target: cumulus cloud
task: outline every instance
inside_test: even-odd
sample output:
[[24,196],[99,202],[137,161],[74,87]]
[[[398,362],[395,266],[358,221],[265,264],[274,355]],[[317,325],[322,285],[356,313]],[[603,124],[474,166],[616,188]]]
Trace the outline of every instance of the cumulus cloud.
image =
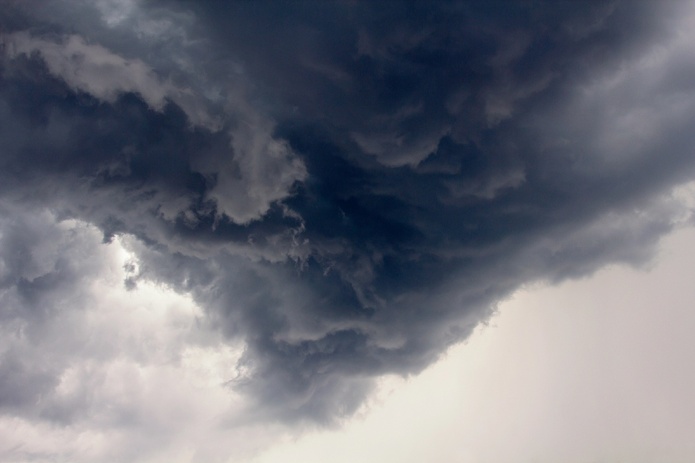
[[[693,178],[694,100],[689,96],[694,62],[683,4],[617,1],[510,6],[513,14],[480,3],[392,4],[392,9],[365,3],[13,2],[0,18],[5,28],[0,79],[0,197],[14,219],[2,222],[4,315],[27,332],[44,333],[34,346],[7,347],[1,366],[6,413],[28,426],[55,420],[61,427],[78,418],[104,429],[172,415],[149,410],[147,397],[169,379],[188,371],[180,359],[202,348],[206,358],[242,347],[225,363],[228,393],[242,396],[237,407],[224,403],[226,426],[269,421],[334,423],[360,409],[380,374],[416,374],[494,313],[496,303],[527,282],[586,276],[607,263],[649,261],[654,243],[682,220],[692,206],[672,198],[669,192]],[[92,289],[114,257],[104,249],[126,240],[137,265],[120,275],[132,292],[157,284],[188,298],[206,335],[171,327],[170,315],[127,319],[132,335],[114,337],[111,348],[89,338],[86,321],[112,316],[110,306]],[[61,340],[57,325],[72,326],[78,335],[57,361],[31,362]],[[132,362],[166,366],[173,355],[176,367],[149,381]],[[93,382],[107,379],[130,390],[110,393]],[[114,410],[75,398],[98,393]],[[125,364],[113,364],[113,350],[127,345]],[[163,334],[144,350],[145,330]],[[89,367],[103,354],[110,370]]]
[[[123,282],[137,270],[137,257],[130,252],[126,235],[104,246],[101,232],[89,224],[72,219],[61,219],[45,209],[27,212],[4,203],[0,243],[4,273],[0,296],[2,315],[0,350],[0,457],[4,461],[46,461],[58,459],[74,461],[146,461],[183,455],[212,462],[219,457],[208,453],[207,446],[229,442],[223,415],[241,407],[239,397],[226,386],[242,353],[242,346],[223,340],[205,320],[204,312],[190,297],[153,284],[141,282],[130,290]],[[245,438],[235,443],[237,456],[244,456],[264,443],[263,432],[247,428]],[[180,444],[167,445],[173,438]]]

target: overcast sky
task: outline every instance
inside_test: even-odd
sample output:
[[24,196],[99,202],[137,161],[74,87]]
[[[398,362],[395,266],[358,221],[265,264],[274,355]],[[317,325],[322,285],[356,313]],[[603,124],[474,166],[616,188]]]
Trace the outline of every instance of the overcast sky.
[[0,0],[0,461],[138,462],[423,461],[692,461],[693,401],[688,396],[694,384],[691,300],[683,275],[692,274],[695,161],[695,5],[687,1],[481,2],[207,2],[114,0]]

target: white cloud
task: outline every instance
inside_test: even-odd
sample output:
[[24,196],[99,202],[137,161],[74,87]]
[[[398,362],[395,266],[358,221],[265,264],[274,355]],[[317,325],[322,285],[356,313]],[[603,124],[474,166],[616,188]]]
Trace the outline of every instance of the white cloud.
[[137,93],[153,110],[162,111],[168,100],[175,102],[185,111],[191,124],[218,130],[220,123],[206,111],[205,104],[192,94],[190,90],[178,87],[155,72],[156,71],[139,59],[127,59],[98,44],[88,43],[82,36],[70,35],[56,41],[35,37],[25,31],[8,34],[4,39],[5,51],[11,59],[21,55],[38,54],[46,64],[50,73],[60,78],[73,89],[87,93],[102,101],[113,103],[124,93]]
[[[44,262],[42,267],[27,267],[25,281],[57,280],[66,266],[81,274],[76,285],[59,285],[37,300],[39,305],[14,312],[7,305],[27,304],[23,295],[13,294],[12,287],[0,288],[4,321],[0,330],[0,367],[22,374],[19,384],[31,396],[15,394],[12,389],[16,382],[6,375],[0,383],[0,460],[9,462],[34,461],[109,462],[115,461],[156,462],[223,461],[248,457],[276,434],[278,428],[247,425],[233,430],[225,423],[245,406],[243,399],[225,384],[233,378],[243,347],[222,339],[220,333],[208,324],[204,313],[186,294],[177,294],[169,288],[141,281],[136,289],[126,290],[124,280],[128,274],[125,265],[136,258],[127,251],[129,237],[117,238],[109,245],[101,244],[101,233],[94,227],[75,220],[59,221],[47,211],[29,215],[32,227],[43,231],[42,238],[29,247],[31,261]],[[23,222],[20,211],[2,221],[3,239],[11,239],[7,221]],[[41,380],[37,394],[22,379]],[[22,319],[41,309],[43,319]],[[12,400],[24,400],[15,408]],[[31,239],[32,229],[27,228],[27,235]]]
[[231,132],[233,154],[233,160],[216,158],[203,161],[204,165],[199,163],[202,172],[217,173],[217,182],[208,196],[216,201],[219,212],[225,214],[237,223],[247,223],[263,216],[269,209],[271,204],[287,197],[295,183],[303,181],[307,176],[307,171],[302,161],[293,151],[287,142],[273,137],[271,124],[250,108],[247,108],[240,125]]

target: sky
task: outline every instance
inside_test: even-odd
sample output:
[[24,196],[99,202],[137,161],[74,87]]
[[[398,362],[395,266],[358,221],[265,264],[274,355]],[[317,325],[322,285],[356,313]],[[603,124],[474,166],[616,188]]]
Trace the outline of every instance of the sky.
[[687,275],[693,275],[695,187],[695,3],[683,1],[374,2],[209,2],[113,0],[0,0],[0,462],[156,462],[419,461],[435,458],[453,462],[693,461],[695,373],[689,363],[695,350]]

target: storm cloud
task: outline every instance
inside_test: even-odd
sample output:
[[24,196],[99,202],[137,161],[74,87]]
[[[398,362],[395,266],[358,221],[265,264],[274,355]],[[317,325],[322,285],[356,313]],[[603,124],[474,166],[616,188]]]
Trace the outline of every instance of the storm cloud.
[[[576,2],[169,2],[163,1],[2,1],[0,81],[0,282],[1,318],[7,337],[0,355],[0,412],[67,425],[97,405],[54,398],[72,358],[111,356],[90,345],[80,313],[94,295],[89,282],[107,266],[109,243],[119,239],[133,256],[124,282],[134,292],[139,285],[158,284],[190,296],[201,309],[199,335],[176,338],[176,346],[219,343],[244,347],[224,381],[229,389],[247,398],[243,409],[225,419],[232,423],[269,421],[334,423],[358,410],[380,375],[418,373],[491,316],[497,303],[525,284],[585,276],[610,263],[645,264],[660,236],[690,218],[690,210],[672,191],[695,177],[695,60],[691,14],[685,2],[596,1]],[[34,361],[50,350],[59,360]]]

